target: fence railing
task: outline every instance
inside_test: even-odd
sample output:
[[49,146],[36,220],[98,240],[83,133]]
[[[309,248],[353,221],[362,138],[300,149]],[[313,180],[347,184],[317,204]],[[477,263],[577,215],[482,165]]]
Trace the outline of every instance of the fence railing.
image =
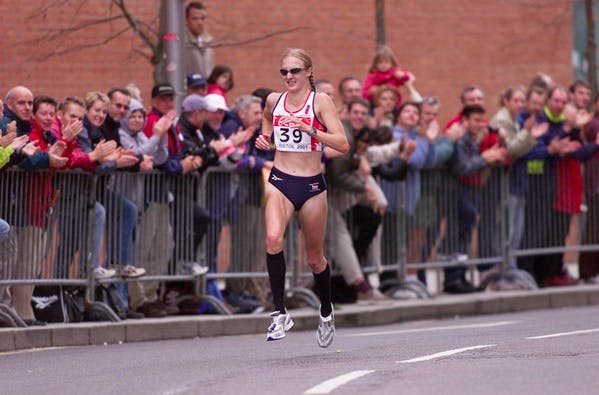
[[[207,301],[220,313],[230,313],[221,302],[206,292],[206,281],[225,282],[228,290],[249,291],[260,300],[267,301],[269,289],[265,258],[264,195],[264,174],[211,168],[202,174],[176,175],[155,172],[121,173],[102,175],[73,171],[28,173],[12,169],[2,173],[0,187],[0,214],[13,228],[0,249],[0,289],[3,296],[8,286],[69,285],[87,288],[88,308],[98,309],[110,320],[118,319],[106,306],[94,301],[94,267],[132,265],[144,268],[148,274],[135,280],[109,279],[102,283],[191,281],[200,300]],[[411,292],[418,297],[430,297],[429,290],[411,279],[417,271],[443,273],[439,279],[470,268],[471,276],[479,269],[496,268],[486,281],[495,280],[509,272],[530,289],[537,285],[529,273],[544,270],[542,260],[561,260],[564,252],[599,251],[599,242],[584,232],[585,218],[583,191],[572,186],[568,174],[528,176],[525,183],[514,175],[513,169],[495,168],[475,176],[456,178],[444,170],[426,170],[410,173],[405,181],[396,182],[378,181],[388,201],[384,216],[374,213],[359,197],[329,188],[329,216],[325,251],[335,270],[350,278],[356,272],[393,274],[383,285],[391,296],[398,290]],[[305,261],[302,234],[296,221],[292,220],[286,235],[285,255],[290,266],[288,273],[288,293],[317,308],[319,300],[310,289],[312,275]],[[198,275],[197,266],[210,268],[206,275]],[[359,268],[342,267],[354,258]],[[528,272],[517,270],[516,259]]]

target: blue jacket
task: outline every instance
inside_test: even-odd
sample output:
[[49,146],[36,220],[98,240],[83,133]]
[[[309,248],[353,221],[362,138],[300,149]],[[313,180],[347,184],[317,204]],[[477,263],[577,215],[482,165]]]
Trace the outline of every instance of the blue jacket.
[[[431,163],[434,153],[429,143],[424,139],[419,136],[417,130],[405,131],[396,126],[393,130],[394,141],[399,141],[405,137],[406,141],[415,140],[417,143],[417,147],[411,155],[408,161],[408,170],[405,182],[405,195],[401,205],[407,214],[414,215],[421,195],[421,184],[420,171],[427,163]],[[381,187],[389,203],[388,211],[392,213],[397,213],[400,197],[400,187],[403,182],[392,182],[381,180]]]

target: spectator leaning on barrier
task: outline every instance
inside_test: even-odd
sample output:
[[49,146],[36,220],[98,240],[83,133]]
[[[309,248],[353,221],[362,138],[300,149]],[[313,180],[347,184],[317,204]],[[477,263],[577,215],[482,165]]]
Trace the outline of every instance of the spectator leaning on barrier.
[[[537,145],[526,155],[527,163],[527,176],[529,181],[530,189],[526,195],[526,206],[523,244],[524,248],[532,248],[562,246],[569,226],[569,214],[561,209],[558,205],[558,185],[557,164],[561,157],[572,154],[576,159],[585,149],[579,152],[581,147],[580,130],[572,129],[576,125],[567,125],[567,119],[563,113],[567,100],[567,91],[561,87],[556,87],[549,91],[546,105],[536,119],[536,123],[548,123],[549,127],[547,133],[537,139]],[[563,264],[563,253],[558,253],[518,258],[518,264],[532,273],[539,284],[550,285],[572,285],[577,282],[566,270]]]
[[[26,185],[12,196],[15,206],[9,212],[1,215],[8,215],[16,230],[17,260],[18,265],[12,272],[13,278],[24,279],[36,278],[40,275],[42,261],[46,250],[45,213],[39,210],[44,211],[47,206],[44,201],[50,193],[48,183],[44,183],[44,178],[36,174],[27,173],[18,179]],[[31,122],[33,103],[33,95],[30,90],[22,86],[18,86],[9,90],[0,124],[2,128],[2,135],[10,139],[14,135],[21,137],[25,141],[29,140],[29,133],[34,129]],[[17,164],[20,168],[29,172],[46,169],[50,167],[50,155],[46,152],[41,152],[38,141],[31,141],[21,148],[19,152],[11,157],[11,164]],[[18,315],[29,325],[44,325],[44,322],[36,320],[31,304],[34,286],[30,285],[15,285],[11,287],[12,303]],[[58,146],[53,151],[53,164],[60,165],[57,161],[64,148]],[[8,208],[8,204],[3,204],[3,208]]]
[[[350,145],[350,151],[344,155],[331,159],[327,167],[327,181],[330,186],[330,200],[327,225],[328,229],[327,236],[334,248],[330,253],[335,265],[340,271],[346,283],[355,288],[358,294],[358,301],[381,301],[385,299],[378,289],[374,288],[370,285],[362,272],[360,261],[375,235],[382,218],[379,207],[384,211],[387,203],[377,184],[369,173],[359,171],[360,165],[369,168],[365,158],[356,154],[357,145],[360,138],[370,132],[367,126],[369,104],[364,99],[353,99],[348,106],[348,119],[343,121],[344,131]],[[354,242],[343,215],[354,208],[361,201],[367,201],[366,205],[361,205],[363,213],[369,213],[368,221],[363,221],[363,225],[370,226],[369,238],[359,256],[354,246]]]
[[[246,174],[232,175],[230,186],[233,193],[234,182],[238,181],[231,209],[236,215],[229,218],[233,223],[231,235],[233,248],[231,252],[232,261],[237,265],[235,269],[245,271],[260,271],[266,269],[265,246],[259,234],[264,234],[263,230],[258,230],[250,235],[247,231],[248,227],[253,227],[263,221],[263,215],[261,204],[261,172],[272,168],[272,161],[265,161],[258,153],[253,143],[259,134],[262,118],[262,100],[258,97],[250,95],[242,95],[236,99],[230,111],[226,113],[220,130],[223,135],[244,134],[250,138],[248,142],[239,146],[239,152],[233,154],[235,170],[247,170]],[[227,300],[233,305],[242,309],[246,309],[243,300],[243,293],[259,294],[256,289],[247,289],[251,282],[234,280],[227,282]],[[247,307],[252,308],[251,301]]]
[[[160,197],[161,192],[167,193],[156,188],[159,184],[146,180],[160,180],[154,175],[141,179],[133,174],[131,179],[123,183],[121,192],[138,206],[141,212],[139,224],[136,228],[136,237],[134,247],[137,262],[143,262],[151,273],[157,268],[165,269],[172,254],[173,244],[172,228],[170,224],[170,210],[165,198]],[[154,166],[160,166],[168,160],[168,151],[166,133],[173,121],[166,116],[161,117],[153,126],[153,135],[149,138],[143,133],[146,117],[146,112],[142,105],[136,100],[132,99],[129,107],[129,111],[121,123],[119,134],[124,149],[133,151],[136,155],[144,157],[139,169],[143,171],[151,170]],[[162,317],[167,315],[166,306],[159,301],[158,296],[159,282],[129,282],[130,310],[147,317]]]
[[[505,148],[495,145],[481,152],[477,142],[486,131],[484,116],[485,110],[481,105],[470,105],[464,107],[461,112],[462,116],[462,123],[466,133],[457,141],[451,163],[452,174],[460,178],[458,189],[458,198],[459,226],[448,224],[448,232],[458,231],[458,253],[463,254],[469,250],[472,230],[476,224],[476,217],[480,209],[481,189],[483,178],[481,171],[486,169],[491,165],[503,162],[507,156]],[[477,291],[465,278],[466,268],[445,268],[444,291],[450,293],[468,293]]]
[[[119,275],[128,278],[135,278],[145,274],[145,270],[141,268],[136,268],[130,264],[132,257],[131,252],[133,233],[137,219],[137,206],[111,187],[102,182],[98,186],[98,199],[104,206],[107,213],[106,227],[107,263],[115,267]],[[94,170],[99,173],[109,174],[118,169],[126,169],[139,168],[140,158],[130,151],[123,150],[120,146],[120,138],[118,134],[118,129],[114,132],[114,118],[106,124],[107,112],[110,105],[109,97],[99,92],[90,92],[86,97],[86,107],[87,111],[83,121],[84,129],[77,137],[79,144],[84,152],[91,152],[98,143],[108,140],[115,141],[118,147],[114,150],[112,154],[102,159],[102,163]],[[113,105],[113,116],[121,120],[124,106],[128,110],[130,97],[121,92],[113,91],[113,98],[120,107]],[[121,285],[120,289],[124,305],[127,304],[125,287]],[[109,277],[108,273],[97,273],[102,277]]]
[[[544,123],[540,124],[528,123],[529,130],[518,123],[518,116],[525,110],[526,102],[526,95],[523,88],[513,87],[508,89],[501,95],[500,102],[501,108],[492,118],[490,122],[491,126],[498,129],[500,135],[504,142],[511,164],[509,182],[510,193],[508,205],[509,209],[509,243],[512,251],[519,249],[524,229],[524,219],[525,201],[522,191],[522,183],[525,178],[521,175],[526,172],[526,160],[522,157],[531,150],[537,143],[536,138],[544,134],[547,130],[548,124]],[[541,91],[535,91],[530,95],[534,95],[530,110],[534,112],[534,108],[542,109],[542,99],[537,100],[536,95],[540,95]],[[510,270],[517,270],[516,257],[511,254],[508,261]]]
[[[202,134],[201,129],[204,124],[208,112],[217,110],[211,106],[201,95],[193,94],[186,97],[182,103],[182,113],[177,124],[182,136],[183,151],[189,155],[198,155],[201,159],[201,166],[199,170],[203,171],[207,168],[218,164],[218,154],[214,148],[207,143]],[[207,231],[209,223],[211,219],[205,208],[194,204],[193,221],[193,252],[197,251]],[[198,193],[198,188],[194,188],[193,195],[196,202],[199,200]],[[199,268],[196,263],[196,270],[203,273],[207,271],[206,267]],[[194,257],[189,257],[189,262],[198,262],[194,253]]]
[[[28,142],[28,135],[23,135],[17,138],[16,127],[16,122],[7,127],[7,132],[0,133],[0,167],[1,171],[5,170],[11,162],[11,157],[15,155],[22,159],[27,153],[34,154],[30,147],[25,148]],[[17,241],[15,236],[14,231],[9,235],[10,226],[3,219],[0,225],[0,238],[11,238],[4,241],[0,246],[0,278],[7,279],[14,278],[12,274],[16,269],[18,259],[16,245]],[[9,285],[0,285],[0,302],[8,305],[12,305],[12,298]],[[15,214],[14,212],[5,212],[10,208],[9,196],[3,193],[0,197],[0,207],[2,211],[1,215],[5,218]]]
[[[390,263],[399,261],[399,252],[402,247],[407,247],[415,243],[422,245],[420,240],[421,226],[420,221],[427,215],[426,208],[421,205],[421,180],[420,171],[430,159],[433,152],[428,141],[419,136],[418,129],[421,108],[418,104],[411,102],[405,102],[400,106],[397,120],[393,132],[393,141],[408,143],[413,140],[416,146],[408,161],[408,170],[405,181],[396,181],[390,182],[386,180],[381,181],[381,186],[389,203],[383,233],[383,245],[388,246],[385,250],[387,255],[385,260]],[[408,273],[412,280],[416,280],[416,273],[410,269]]]

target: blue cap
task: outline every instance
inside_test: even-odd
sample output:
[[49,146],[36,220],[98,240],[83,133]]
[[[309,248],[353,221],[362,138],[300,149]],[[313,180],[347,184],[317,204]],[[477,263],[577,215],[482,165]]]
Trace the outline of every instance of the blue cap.
[[187,74],[187,88],[197,87],[198,86],[207,85],[207,81],[206,80],[201,74],[197,73]]

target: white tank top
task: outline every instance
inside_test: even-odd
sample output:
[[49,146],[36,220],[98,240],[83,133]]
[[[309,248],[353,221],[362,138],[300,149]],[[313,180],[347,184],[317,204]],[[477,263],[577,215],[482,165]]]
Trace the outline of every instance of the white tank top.
[[281,94],[273,110],[273,130],[276,149],[280,151],[302,152],[323,151],[324,145],[317,138],[311,137],[306,133],[301,132],[300,130],[289,127],[281,120],[281,118],[292,114],[301,119],[301,121],[317,129],[322,132],[326,132],[326,129],[316,117],[314,110],[314,102],[315,92],[311,91],[302,107],[296,111],[291,111],[287,110],[286,105],[287,91]]

